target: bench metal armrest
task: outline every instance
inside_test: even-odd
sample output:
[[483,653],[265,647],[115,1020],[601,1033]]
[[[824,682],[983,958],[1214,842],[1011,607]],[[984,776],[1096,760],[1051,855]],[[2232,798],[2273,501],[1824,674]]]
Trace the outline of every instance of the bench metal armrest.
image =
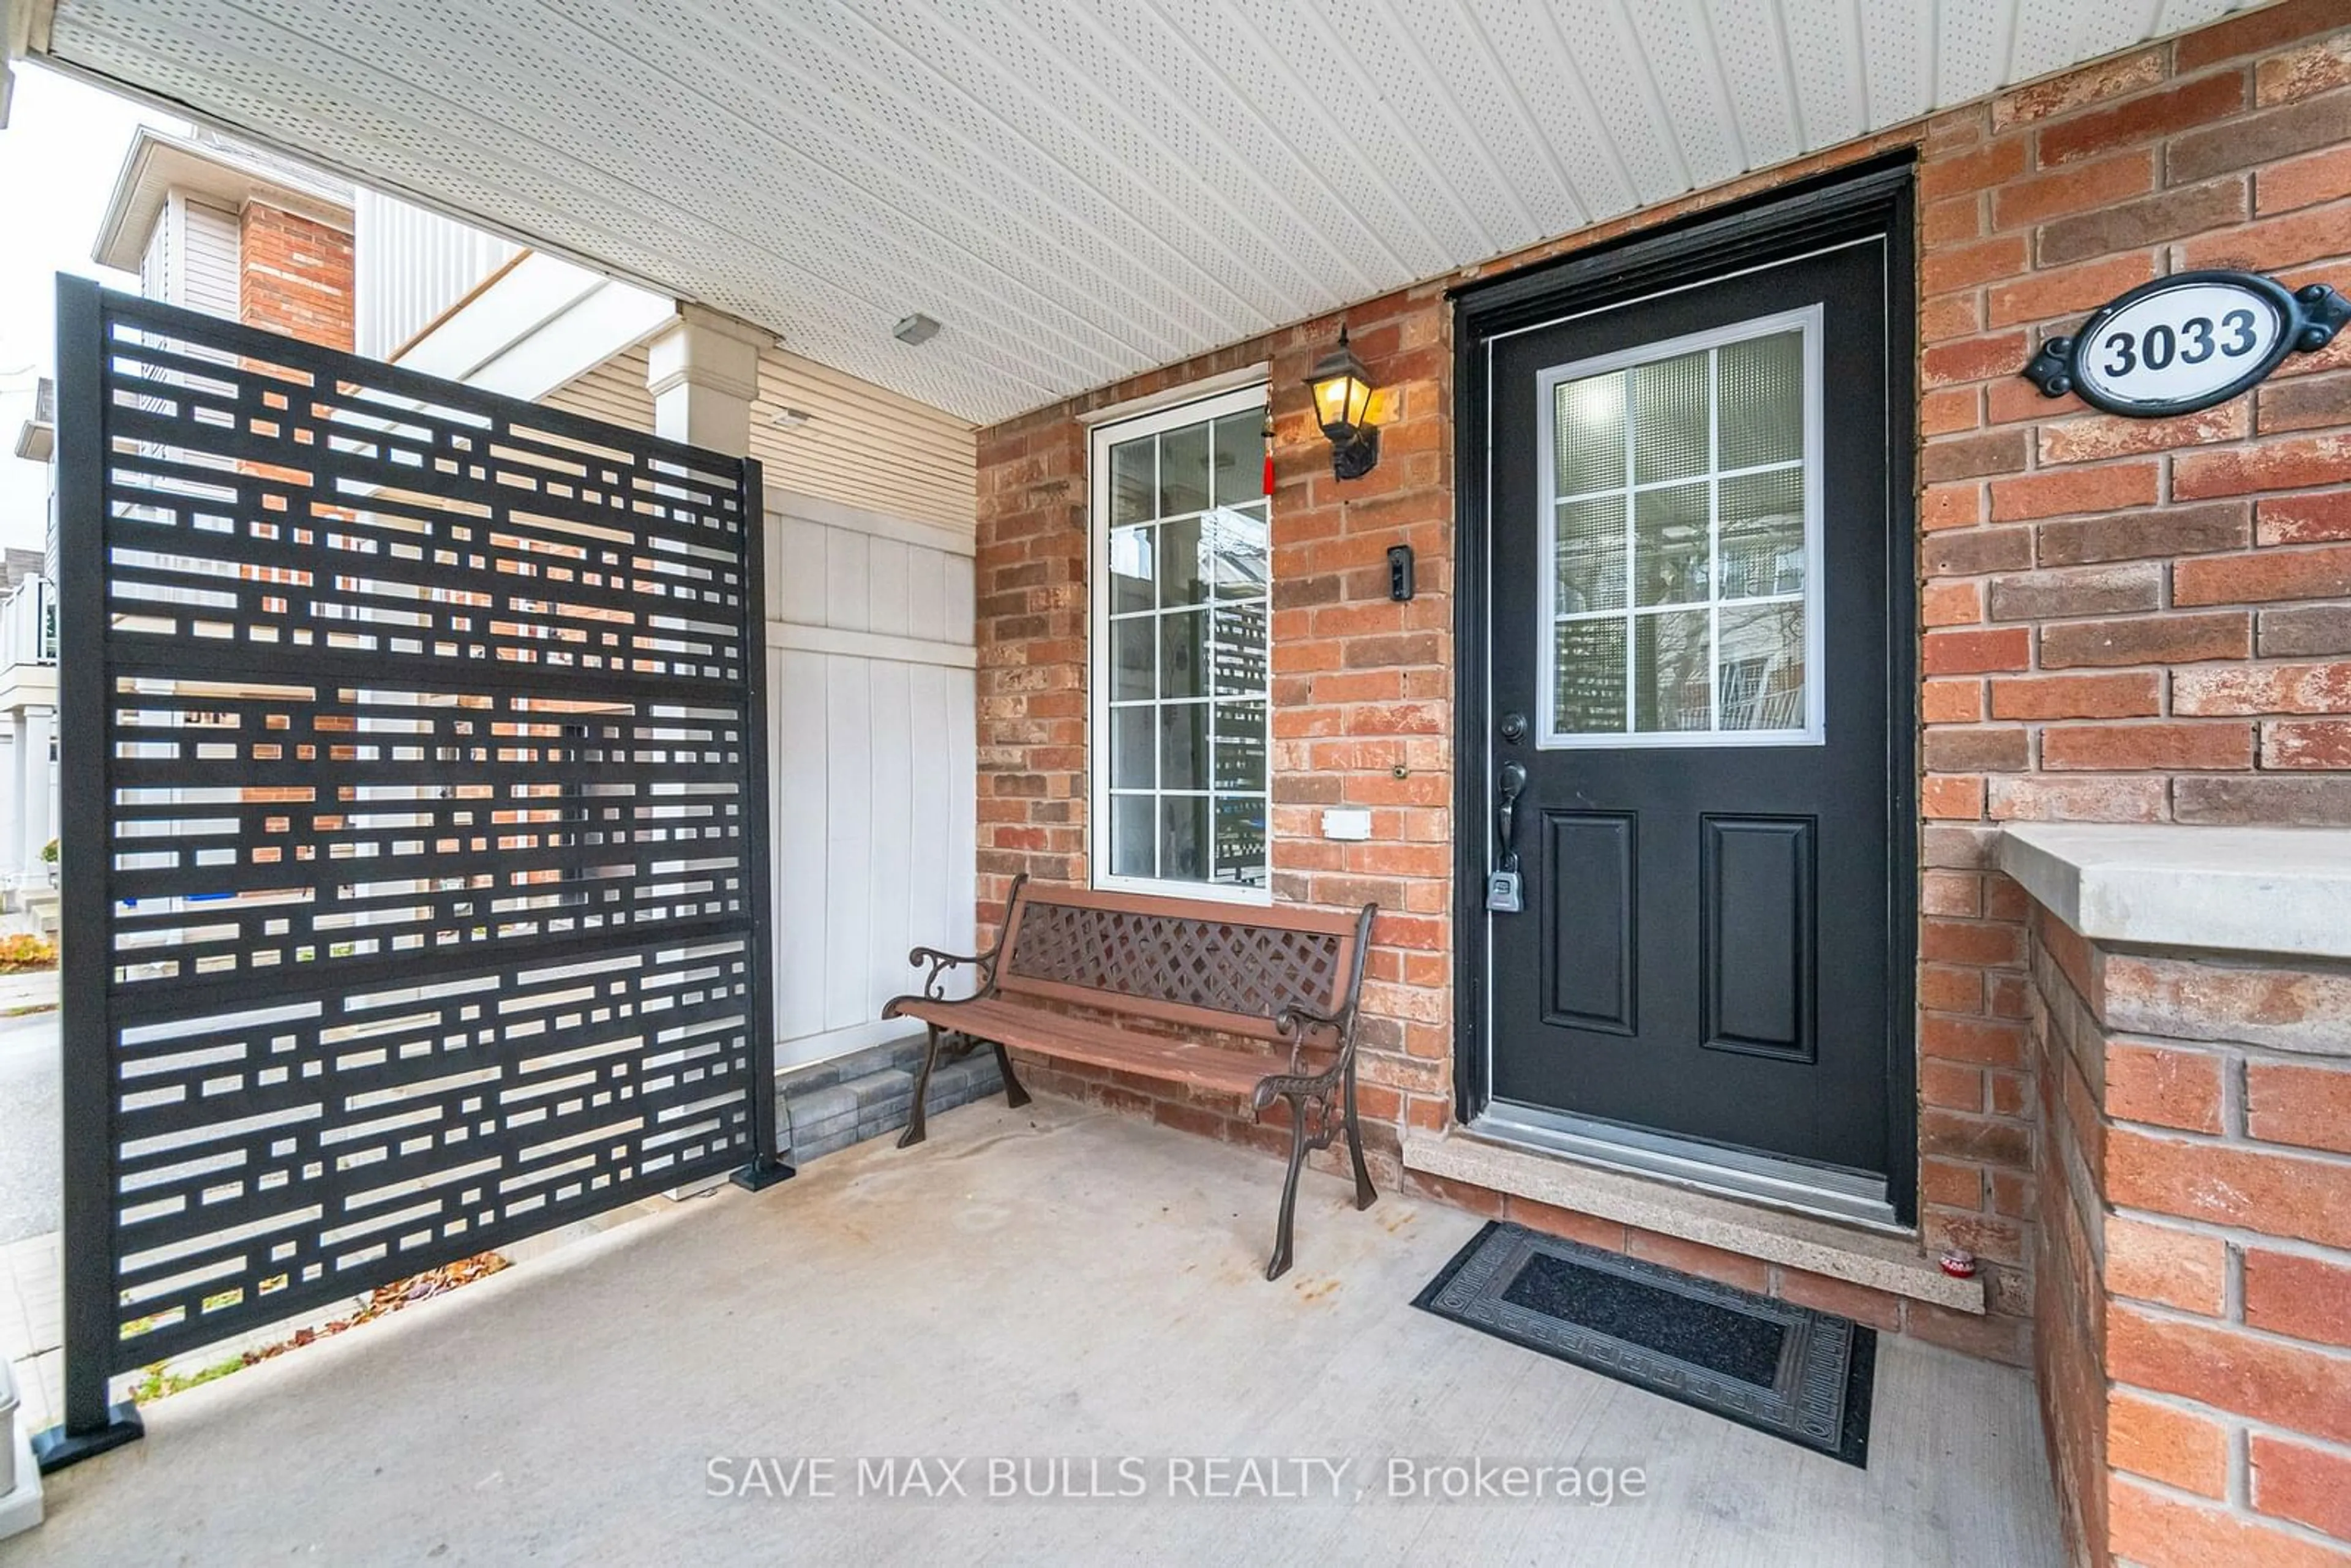
[[934,1001],[947,1001],[943,979],[952,970],[972,965],[980,970],[980,996],[993,990],[998,951],[994,948],[981,955],[960,955],[925,946],[916,946],[909,952],[908,962],[914,966],[929,965],[928,973],[923,977],[921,992],[915,997],[893,998],[884,1016],[895,1016],[899,1001],[917,999]]
[[[1338,997],[1339,1006],[1327,1011],[1299,1001],[1284,1006],[1272,1019],[1278,1034],[1290,1042],[1290,1073],[1261,1082],[1255,1100],[1260,1112],[1280,1093],[1285,1080],[1294,1085],[1310,1078],[1321,1084],[1352,1072],[1364,967],[1377,905],[1367,904],[1359,912],[1350,968]],[[1320,1073],[1309,1073],[1303,1052],[1314,1029],[1328,1030],[1334,1038],[1334,1057],[1329,1067]]]
[[1285,1007],[1276,1014],[1274,1020],[1277,1030],[1286,1038],[1301,1032],[1304,1028],[1318,1026],[1336,1030],[1343,1029],[1351,1023],[1353,1009],[1352,1004],[1334,1011],[1325,1011],[1302,1004],[1294,1004]]
[[[1278,1033],[1290,1042],[1289,1078],[1328,1078],[1348,1066],[1353,1055],[1356,1009],[1352,998],[1344,1007],[1328,1011],[1302,1004],[1288,1005],[1276,1014],[1274,1021]],[[1330,1066],[1322,1072],[1311,1074],[1303,1052],[1316,1030],[1328,1030],[1333,1037],[1335,1056]],[[1259,1089],[1258,1103],[1260,1110],[1270,1103],[1271,1095],[1280,1092],[1270,1079]]]
[[1017,876],[1006,902],[1004,917],[998,925],[996,942],[984,954],[960,955],[925,946],[918,946],[909,951],[908,963],[914,967],[929,966],[920,994],[896,998],[884,1006],[883,1018],[896,1018],[902,1002],[913,1000],[946,1001],[943,982],[947,972],[965,966],[975,966],[981,971],[977,998],[992,994],[995,989],[997,969],[1014,911],[1028,878],[1025,873]]
[[987,966],[994,961],[996,955],[993,949],[987,953],[976,955],[963,955],[919,945],[909,951],[908,961],[910,965],[919,966],[928,962],[936,972],[966,965]]

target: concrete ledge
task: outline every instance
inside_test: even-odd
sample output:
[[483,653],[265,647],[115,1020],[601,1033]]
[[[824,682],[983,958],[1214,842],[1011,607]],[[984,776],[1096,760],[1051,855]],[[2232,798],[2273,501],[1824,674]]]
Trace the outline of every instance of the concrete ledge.
[[1625,1172],[1499,1144],[1458,1129],[1442,1134],[1407,1134],[1402,1161],[1409,1170],[1471,1184],[1965,1312],[1984,1312],[1982,1281],[1952,1279],[1907,1239],[1860,1230]]
[[2019,822],[2005,827],[1996,852],[1999,867],[2082,936],[2102,943],[2351,958],[2351,833],[2340,830]]
[[0,1359],[0,1445],[5,1445],[6,1466],[0,1468],[0,1541],[30,1530],[43,1521],[43,1483],[30,1444],[30,1430],[7,1360]]
[[20,1427],[0,1435],[0,1439],[13,1444],[16,1483],[13,1490],[0,1496],[0,1541],[38,1527],[44,1519],[43,1484],[26,1432]]
[[[778,1073],[778,1121],[789,1131],[792,1160],[799,1165],[904,1128],[910,1117],[914,1078],[925,1045],[920,1035]],[[927,1111],[933,1114],[1002,1092],[1002,1082],[992,1053],[982,1051],[940,1065],[930,1084]]]

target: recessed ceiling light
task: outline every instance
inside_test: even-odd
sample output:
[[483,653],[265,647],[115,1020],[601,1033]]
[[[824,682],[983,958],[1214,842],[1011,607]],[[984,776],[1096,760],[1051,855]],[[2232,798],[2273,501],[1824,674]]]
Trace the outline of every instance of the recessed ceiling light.
[[936,336],[942,325],[935,319],[918,312],[901,319],[893,329],[893,336],[903,342],[912,345],[919,345]]
[[784,406],[778,409],[770,417],[770,422],[773,425],[786,429],[796,429],[810,423],[816,416],[805,410],[789,406]]

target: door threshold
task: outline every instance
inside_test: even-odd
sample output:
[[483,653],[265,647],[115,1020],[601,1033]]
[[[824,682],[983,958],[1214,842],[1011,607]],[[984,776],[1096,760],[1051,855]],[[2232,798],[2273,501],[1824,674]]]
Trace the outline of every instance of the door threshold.
[[1731,1149],[1653,1130],[1636,1129],[1549,1109],[1495,1101],[1470,1124],[1469,1130],[1482,1137],[1667,1180],[1794,1212],[1900,1235],[1913,1233],[1896,1220],[1885,1177],[1826,1168],[1751,1151]]
[[1484,1128],[1455,1124],[1441,1134],[1407,1130],[1401,1153],[1405,1169],[1687,1241],[1974,1315],[1986,1312],[1985,1282],[1980,1277],[1956,1278],[1944,1272],[1911,1231],[1807,1213],[1593,1158],[1494,1135]]

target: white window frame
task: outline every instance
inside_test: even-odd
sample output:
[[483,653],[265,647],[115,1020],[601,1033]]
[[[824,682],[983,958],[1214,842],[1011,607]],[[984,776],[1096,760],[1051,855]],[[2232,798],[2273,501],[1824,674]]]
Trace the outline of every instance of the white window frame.
[[[1539,582],[1536,654],[1540,714],[1536,741],[1539,749],[1706,748],[1723,747],[1803,747],[1825,745],[1824,627],[1830,585],[1825,581],[1823,516],[1823,305],[1815,304],[1546,369],[1538,375]],[[1556,533],[1560,498],[1555,496],[1556,388],[1564,383],[1792,329],[1802,332],[1805,561],[1805,726],[1800,730],[1631,731],[1618,732],[1562,733],[1557,730]],[[1701,605],[1661,605],[1636,612],[1630,605],[1634,512],[1631,497],[1635,487],[1627,472],[1627,614],[1706,608],[1710,616],[1709,653],[1713,681],[1720,683],[1719,628],[1723,601],[1712,596]],[[1627,660],[1627,705],[1635,699],[1636,673]],[[1719,408],[1710,400],[1710,432],[1719,424]],[[1719,571],[1709,570],[1710,588],[1719,581]]]
[[[1134,415],[1092,425],[1088,441],[1089,615],[1088,625],[1090,687],[1088,747],[1091,886],[1100,890],[1130,892],[1258,905],[1271,904],[1272,796],[1271,680],[1273,645],[1270,524],[1271,506],[1268,497],[1267,690],[1262,700],[1267,717],[1267,886],[1262,888],[1212,882],[1117,875],[1111,872],[1110,697],[1110,447],[1135,438],[1269,407],[1269,385],[1260,378],[1245,386],[1171,402]],[[1213,841],[1215,819],[1212,802],[1209,825]]]

